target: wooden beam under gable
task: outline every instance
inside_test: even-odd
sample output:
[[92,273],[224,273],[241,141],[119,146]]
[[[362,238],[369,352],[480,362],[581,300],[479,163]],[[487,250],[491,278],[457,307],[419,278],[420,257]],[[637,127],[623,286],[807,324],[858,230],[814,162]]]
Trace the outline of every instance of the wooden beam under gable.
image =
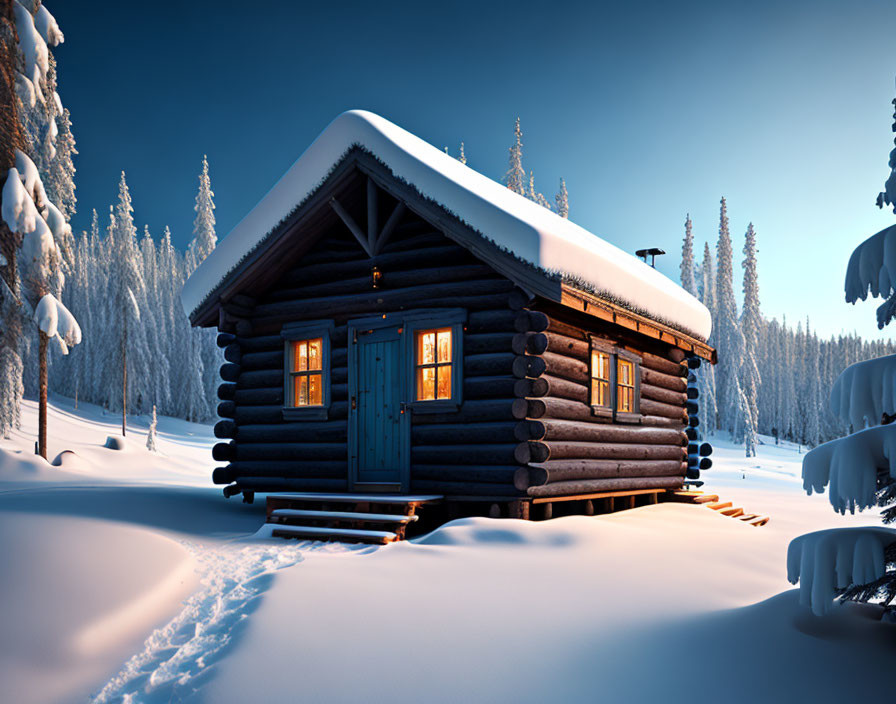
[[349,230],[355,237],[369,257],[373,256],[371,246],[367,238],[350,214],[343,207],[335,197],[331,197],[329,201],[331,207],[337,214]]

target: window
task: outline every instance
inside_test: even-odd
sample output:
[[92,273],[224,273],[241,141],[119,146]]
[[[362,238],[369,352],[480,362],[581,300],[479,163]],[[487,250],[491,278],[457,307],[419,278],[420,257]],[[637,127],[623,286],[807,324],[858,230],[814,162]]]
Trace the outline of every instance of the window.
[[322,338],[308,340],[292,341],[292,362],[290,371],[291,403],[292,407],[315,406],[321,406],[323,402],[322,381],[323,371],[322,362],[323,342]]
[[331,321],[315,321],[307,323],[296,323],[284,325],[280,335],[284,340],[284,374],[283,417],[287,420],[326,419],[330,402],[330,339],[335,324]]
[[593,414],[613,419],[619,422],[640,422],[640,405],[639,401],[640,387],[640,357],[602,340],[592,339],[591,364],[591,405]]
[[452,329],[448,327],[436,329],[416,331],[415,356],[416,401],[426,401],[452,399]]
[[608,353],[596,350],[592,350],[591,357],[591,374],[592,378],[591,387],[591,406],[601,407],[612,409],[611,384],[611,357]]

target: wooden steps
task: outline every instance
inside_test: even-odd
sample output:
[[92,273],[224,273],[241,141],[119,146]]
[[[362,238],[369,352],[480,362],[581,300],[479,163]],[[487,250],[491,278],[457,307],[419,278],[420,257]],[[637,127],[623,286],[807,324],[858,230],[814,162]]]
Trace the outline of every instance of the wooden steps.
[[272,536],[277,537],[332,541],[384,544],[404,539],[407,527],[419,520],[418,510],[424,505],[442,502],[442,496],[432,495],[301,493],[297,494],[270,494],[267,498],[267,523],[272,525]]
[[702,505],[725,516],[736,519],[755,527],[763,526],[771,519],[767,516],[746,512],[743,508],[735,507],[731,501],[720,501],[718,495],[712,494],[706,494],[698,490],[680,490],[667,492],[666,500],[675,502]]

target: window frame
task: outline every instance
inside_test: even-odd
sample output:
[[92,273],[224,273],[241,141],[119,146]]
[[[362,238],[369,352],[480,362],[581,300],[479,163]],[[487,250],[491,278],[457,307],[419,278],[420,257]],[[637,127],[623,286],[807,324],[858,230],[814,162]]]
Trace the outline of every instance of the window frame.
[[[334,320],[319,320],[284,324],[281,330],[281,337],[284,342],[284,373],[282,415],[284,420],[291,421],[316,420],[326,420],[331,406],[331,360],[332,338],[335,327]],[[293,397],[291,368],[293,343],[304,340],[312,340],[318,338],[322,339],[321,381],[322,401],[321,405],[291,406],[290,401]]]
[[[619,347],[618,343],[592,336],[588,359],[589,371],[589,404],[591,408],[592,415],[608,419],[614,422],[625,423],[640,423],[642,417],[640,409],[640,402],[641,388],[640,375],[641,357],[633,352]],[[594,357],[594,352],[601,352],[610,356],[610,407],[590,404],[593,392],[593,385],[595,380],[593,367]],[[619,360],[627,361],[633,364],[633,380],[634,384],[633,405],[633,411],[619,411],[618,372],[618,364]]]
[[[407,364],[409,399],[406,404],[415,414],[457,411],[463,402],[462,394],[463,384],[463,336],[466,311],[462,309],[447,309],[443,311],[430,311],[408,314],[403,317],[405,345],[405,357]],[[417,346],[417,334],[421,332],[449,328],[452,334],[451,373],[451,397],[447,399],[416,400]]]

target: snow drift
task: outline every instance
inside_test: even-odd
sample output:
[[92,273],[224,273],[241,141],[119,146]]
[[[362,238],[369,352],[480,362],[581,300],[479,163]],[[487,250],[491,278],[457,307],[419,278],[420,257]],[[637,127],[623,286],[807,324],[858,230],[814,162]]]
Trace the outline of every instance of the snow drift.
[[254,209],[224,238],[184,285],[181,298],[185,313],[192,314],[232,270],[292,212],[314,192],[348,151],[357,146],[375,155],[397,178],[414,186],[423,196],[432,200],[502,248],[525,261],[548,272],[565,274],[613,296],[619,302],[706,340],[711,332],[710,312],[689,293],[645,263],[591,233],[479,173],[380,116],[355,109],[341,114],[325,129]]

